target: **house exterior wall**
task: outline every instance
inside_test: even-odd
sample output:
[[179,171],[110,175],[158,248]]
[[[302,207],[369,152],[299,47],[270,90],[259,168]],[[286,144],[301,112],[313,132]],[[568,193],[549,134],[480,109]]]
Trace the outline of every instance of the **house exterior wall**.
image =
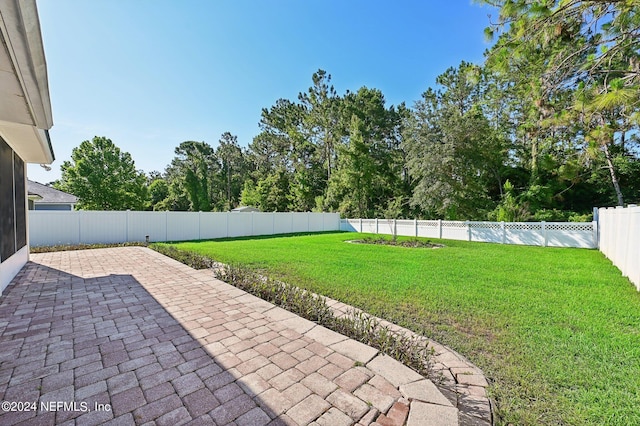
[[28,260],[27,233],[27,218],[26,214],[27,208],[26,185],[25,166],[24,162],[0,136],[0,292],[4,290],[11,280]]
[[7,286],[29,258],[27,209],[28,205],[25,163],[51,164],[55,158],[48,131],[53,126],[46,62],[37,10],[36,0],[0,0],[0,68],[4,71],[0,73],[0,292],[4,291]]
[[73,206],[70,204],[62,204],[46,203],[42,203],[34,202],[34,208],[31,210],[37,210],[42,211],[46,210],[51,211],[69,211],[73,210]]

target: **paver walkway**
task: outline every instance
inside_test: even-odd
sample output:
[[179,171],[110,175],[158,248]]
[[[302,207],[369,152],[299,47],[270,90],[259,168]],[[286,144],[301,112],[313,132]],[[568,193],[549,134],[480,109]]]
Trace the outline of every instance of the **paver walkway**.
[[146,248],[132,247],[36,254],[0,297],[0,400],[5,402],[0,413],[0,424],[51,425],[133,424],[300,425],[458,425],[458,411],[430,381],[374,349],[298,317],[212,277],[211,271],[197,271]]

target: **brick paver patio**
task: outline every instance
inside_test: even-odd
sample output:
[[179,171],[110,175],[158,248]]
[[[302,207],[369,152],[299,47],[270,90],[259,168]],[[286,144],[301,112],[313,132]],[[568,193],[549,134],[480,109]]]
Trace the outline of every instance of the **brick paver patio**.
[[376,350],[301,318],[213,278],[211,271],[197,271],[146,248],[133,247],[35,254],[0,298],[0,400],[4,401],[0,424],[51,425],[135,424],[296,425],[458,425],[458,411],[431,382]]

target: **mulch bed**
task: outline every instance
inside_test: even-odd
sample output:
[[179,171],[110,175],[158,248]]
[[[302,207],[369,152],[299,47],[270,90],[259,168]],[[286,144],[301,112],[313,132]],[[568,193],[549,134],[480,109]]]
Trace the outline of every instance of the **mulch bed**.
[[397,246],[412,248],[431,248],[433,249],[445,247],[443,244],[439,244],[428,241],[413,240],[397,241],[382,238],[372,239],[366,238],[368,239],[354,240],[347,241],[351,243],[364,244],[386,245]]

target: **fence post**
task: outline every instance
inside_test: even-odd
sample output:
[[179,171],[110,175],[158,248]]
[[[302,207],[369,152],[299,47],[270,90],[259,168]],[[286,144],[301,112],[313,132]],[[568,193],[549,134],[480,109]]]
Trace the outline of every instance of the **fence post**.
[[362,218],[359,218],[359,223],[360,233],[364,232],[363,231]]
[[418,225],[417,218],[414,218],[415,237],[417,238],[418,236]]
[[442,220],[440,219],[438,219],[438,231],[439,239],[442,239]]
[[502,244],[505,244],[506,242],[506,231],[505,222],[503,221],[501,222],[502,238]]
[[592,221],[592,230],[593,244],[594,244],[593,248],[600,248],[600,243],[598,235],[599,233],[598,221],[593,220],[595,221]]
[[622,275],[626,277],[630,277],[630,262],[629,251],[631,239],[630,234],[632,230],[631,223],[631,210],[628,206],[623,210],[622,217],[622,221],[624,225],[625,232],[624,235],[624,239],[620,245],[622,246],[622,250],[620,250],[620,270],[622,271]]
[[202,212],[200,209],[198,212],[198,240],[201,240],[201,224],[202,220],[201,215],[202,217]]
[[465,223],[467,227],[468,241],[472,241],[472,233],[471,228],[470,221],[465,221]]
[[610,258],[614,264],[619,268],[619,260],[618,248],[621,240],[620,235],[621,237],[623,227],[621,215],[621,209],[623,209],[623,206],[616,206],[613,212],[612,216],[613,222],[611,227],[613,231],[612,234],[612,249]]
[[252,210],[251,215],[251,233],[249,235],[253,236],[254,234],[254,213]]
[[615,219],[613,207],[609,207],[605,209],[605,218],[607,218],[602,221],[601,238],[604,234],[604,245],[606,250],[602,252],[604,252],[607,258],[612,259],[612,241],[614,240],[613,229],[615,229],[614,225]]
[[79,212],[78,210],[78,218],[77,222],[78,228],[78,244],[82,244],[82,243],[81,225],[83,212],[81,209]]
[[547,247],[548,243],[548,238],[546,226],[546,222],[544,221],[541,222],[541,223],[544,241],[543,246],[546,247]]
[[379,219],[377,218],[375,218],[375,233],[378,234],[379,234]]
[[392,235],[395,237],[397,237],[397,219],[394,218],[393,221],[393,226]]

